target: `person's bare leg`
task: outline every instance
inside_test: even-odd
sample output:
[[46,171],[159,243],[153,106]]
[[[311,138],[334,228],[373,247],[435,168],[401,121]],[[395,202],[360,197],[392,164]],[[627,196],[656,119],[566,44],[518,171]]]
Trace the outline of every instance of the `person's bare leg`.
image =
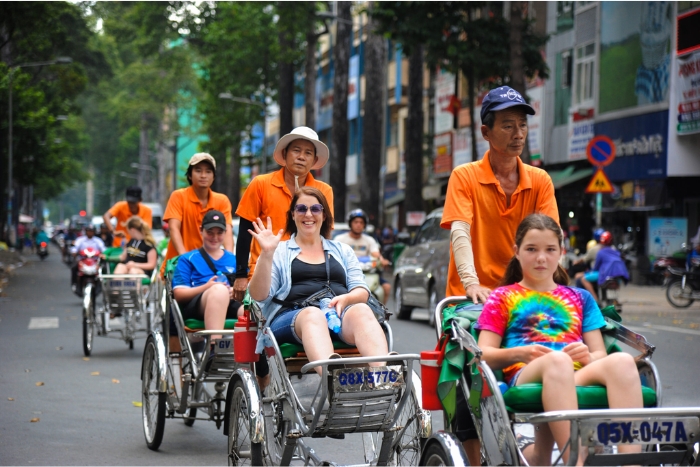
[[[325,360],[332,354],[334,350],[324,313],[318,307],[306,307],[297,316],[294,325],[294,329],[298,337],[302,340],[302,344],[309,361],[321,360]],[[316,367],[315,370],[319,375],[322,373],[322,367]]]
[[[375,356],[388,354],[388,347],[386,339],[381,327],[374,314],[367,304],[356,304],[348,309],[344,314],[342,321],[341,336],[343,340],[356,346],[359,352],[363,356]],[[376,362],[368,364],[371,366],[383,366],[386,362]]]
[[145,274],[145,271],[142,269],[138,267],[132,267],[128,269],[128,274]]
[[[552,352],[534,360],[525,367],[518,378],[516,385],[534,382],[541,382],[543,387],[542,392],[543,407],[545,411],[564,410],[574,410],[578,409],[574,377],[573,362],[569,356],[562,352]],[[549,428],[561,452],[570,438],[570,423],[566,421],[549,423]],[[568,462],[570,448],[563,452],[562,458],[564,463]],[[543,446],[535,446],[538,456],[545,455]],[[551,456],[551,450],[549,450],[549,456]]]
[[[223,284],[215,284],[205,291],[202,295],[200,306],[203,311],[205,327],[207,329],[220,330],[224,327],[228,304],[230,300],[230,296],[228,288]],[[211,340],[221,338],[221,335],[212,335]]]
[[[575,381],[577,385],[604,385],[607,389],[608,401],[610,409],[631,408],[643,408],[641,382],[634,358],[629,354],[622,352],[616,352],[602,359],[595,361],[578,371],[575,375]],[[621,453],[632,453],[641,452],[641,445],[620,445],[617,450]]]
[[391,284],[389,283],[385,283],[381,285],[384,291],[384,297],[383,304],[387,305],[386,304],[390,296],[391,292]]
[[127,274],[128,272],[128,270],[125,264],[121,263],[118,263],[120,264],[117,264],[114,270],[113,274]]
[[591,294],[596,300],[597,302],[598,298],[596,292],[591,283],[583,277],[582,276],[580,280],[582,285],[585,289],[591,293]]
[[470,465],[477,466],[481,465],[481,456],[480,447],[481,447],[479,439],[469,439],[462,442],[463,447],[467,456]]
[[535,443],[531,445],[527,446],[523,449],[523,454],[530,465],[536,465],[547,466],[551,465],[552,459],[552,454],[553,446],[555,441],[551,431],[547,424],[537,424],[534,426],[535,432]]

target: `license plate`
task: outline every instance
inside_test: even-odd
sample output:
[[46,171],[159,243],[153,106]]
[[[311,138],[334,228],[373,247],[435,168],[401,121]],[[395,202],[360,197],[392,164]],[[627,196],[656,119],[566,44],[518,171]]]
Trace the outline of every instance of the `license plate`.
[[232,353],[234,349],[233,346],[233,338],[223,338],[217,340],[214,348],[216,353]]
[[649,420],[635,420],[627,421],[623,420],[611,421],[589,420],[580,422],[582,444],[588,446],[601,446],[626,444],[688,443],[696,442],[700,425],[699,419],[694,417],[684,417],[676,418]]
[[390,366],[340,369],[333,371],[333,385],[335,391],[346,392],[354,392],[381,389],[391,389],[404,384],[403,373],[403,368],[400,364]]
[[137,283],[135,282],[137,281],[129,280],[111,280],[109,283],[109,287],[113,289],[120,288],[136,288]]

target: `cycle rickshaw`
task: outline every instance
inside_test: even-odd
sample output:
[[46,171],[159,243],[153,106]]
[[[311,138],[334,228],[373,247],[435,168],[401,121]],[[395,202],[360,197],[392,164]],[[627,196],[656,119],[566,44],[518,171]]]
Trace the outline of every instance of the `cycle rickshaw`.
[[[486,362],[481,360],[482,352],[477,345],[477,334],[472,325],[478,318],[482,305],[474,305],[465,297],[448,297],[440,302],[435,310],[436,328],[439,340],[445,331],[455,353],[464,352],[466,365],[458,370],[458,390],[463,390],[480,439],[482,459],[486,465],[528,465],[516,441],[515,431],[525,425],[569,420],[571,428],[569,465],[576,465],[580,448],[587,451],[586,465],[672,464],[677,465],[700,465],[700,407],[662,408],[662,387],[657,369],[651,359],[655,347],[647,342],[645,337],[623,326],[612,308],[603,311],[606,323],[603,333],[608,353],[622,350],[619,344],[624,344],[637,353],[635,357],[642,385],[644,409],[608,409],[606,388],[599,386],[577,386],[578,410],[545,412],[542,406],[542,384],[525,384],[510,388],[502,381],[502,372],[490,370]],[[612,445],[633,444],[642,445],[642,453],[618,453]],[[449,456],[439,460],[446,465],[453,465]],[[466,372],[471,376],[471,386],[467,384]],[[443,365],[448,364],[446,356]]]
[[[261,395],[251,364],[236,364],[233,350],[235,338],[241,338],[235,320],[226,320],[225,330],[203,330],[203,322],[194,320],[183,321],[178,304],[173,298],[171,280],[175,263],[172,259],[166,267],[166,311],[172,315],[182,350],[178,352],[167,350],[168,339],[158,330],[153,330],[146,343],[142,367],[142,407],[144,431],[148,447],[155,450],[162,443],[165,418],[181,418],[191,425],[195,419],[212,419],[228,438],[228,461],[230,465],[288,465],[294,461],[315,465],[329,465],[306,443],[305,438],[324,437],[342,438],[347,434],[362,433],[364,461],[366,465],[419,465],[423,445],[431,434],[431,415],[422,409],[420,380],[412,366],[420,357],[414,354],[360,357],[355,348],[339,343],[335,348],[344,358],[309,362],[301,346],[286,344],[278,345],[268,328],[263,329],[272,381]],[[247,299],[245,303],[252,322],[262,327],[264,322],[257,304]],[[213,361],[201,348],[209,349],[210,335],[223,334],[216,343]],[[442,434],[436,437],[451,450],[456,448],[452,437]],[[392,346],[391,328],[384,323],[390,351]],[[369,367],[368,362],[387,362],[383,367]],[[322,367],[324,373],[319,377],[313,367]],[[197,417],[197,410],[206,411],[207,417]]]
[[[110,248],[104,251],[104,259],[100,267],[96,284],[96,291],[102,294],[102,303],[97,299],[98,293],[85,293],[83,300],[83,348],[85,356],[91,356],[94,335],[124,340],[130,349],[134,349],[134,339],[141,337],[147,337],[152,328],[160,325],[163,319],[161,309],[162,283],[157,274],[158,268],[154,269],[150,277],[143,274],[121,274],[117,275],[112,273],[119,260],[122,248]],[[113,316],[121,316],[123,323],[113,327],[109,322]]]

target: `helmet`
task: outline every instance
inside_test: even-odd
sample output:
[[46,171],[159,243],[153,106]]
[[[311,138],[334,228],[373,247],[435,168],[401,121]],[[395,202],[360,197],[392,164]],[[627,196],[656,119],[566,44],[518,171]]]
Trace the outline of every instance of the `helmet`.
[[607,246],[612,245],[613,241],[613,239],[612,234],[608,231],[604,231],[600,236],[600,243]]
[[596,240],[596,242],[600,242],[601,240],[601,234],[605,233],[604,229],[600,228],[598,228],[594,230],[593,235],[594,240]]
[[361,209],[357,209],[350,211],[350,212],[347,217],[347,221],[349,225],[354,219],[359,217],[363,219],[366,227],[368,220],[366,213]]
[[92,224],[89,224],[84,227],[85,231],[92,230],[94,232],[96,231],[96,227]]

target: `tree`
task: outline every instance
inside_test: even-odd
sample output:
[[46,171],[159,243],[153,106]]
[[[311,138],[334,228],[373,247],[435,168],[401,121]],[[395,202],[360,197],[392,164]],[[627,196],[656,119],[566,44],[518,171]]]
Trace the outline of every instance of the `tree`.
[[307,24],[315,24],[315,19],[309,18],[309,13],[315,9],[315,5],[309,2],[287,1],[280,1],[276,3],[279,19],[277,25],[279,44],[279,54],[278,58],[279,80],[278,97],[280,126],[279,131],[281,135],[290,133],[293,128],[293,116],[295,85],[295,72],[299,67],[304,55],[302,46],[303,40],[307,33]]
[[334,216],[342,220],[345,216],[346,192],[346,162],[348,150],[348,126],[347,111],[350,38],[352,30],[351,13],[352,3],[347,1],[339,1],[338,6],[338,19],[336,23],[336,40],[334,46],[334,55],[333,108],[332,112],[333,118],[332,141],[330,157],[330,183],[334,191]]
[[424,66],[422,46],[416,46],[412,49],[409,59],[409,112],[407,124],[407,130],[405,158],[406,172],[405,208],[406,212],[419,211],[424,211],[424,202],[421,189],[423,182],[423,75]]
[[[367,27],[368,34],[365,44],[365,99],[362,146],[361,179],[367,181],[379,180],[381,167],[382,131],[386,104],[384,95],[386,58],[386,43],[384,38],[375,32],[375,22],[370,15]],[[370,183],[365,184],[361,192],[361,206],[367,214],[370,222],[376,225],[381,222],[379,206],[384,200],[380,200],[379,183]],[[371,9],[374,2],[370,2],[369,8]]]
[[[79,157],[85,141],[76,98],[90,84],[110,72],[101,52],[93,48],[91,41],[93,35],[78,5],[63,2],[47,3],[5,2],[0,5],[0,109],[8,109],[9,68],[19,64],[54,60],[61,56],[69,56],[74,60],[71,65],[17,68],[12,71],[13,99],[13,184],[15,195],[13,215],[15,225],[19,211],[19,197],[26,187],[34,186],[34,198],[43,199],[54,196],[86,176]],[[2,112],[0,137],[0,168],[8,167],[8,127],[7,112]],[[7,177],[0,177],[0,232],[5,232],[7,197]],[[57,119],[57,115],[69,115],[65,123]]]

